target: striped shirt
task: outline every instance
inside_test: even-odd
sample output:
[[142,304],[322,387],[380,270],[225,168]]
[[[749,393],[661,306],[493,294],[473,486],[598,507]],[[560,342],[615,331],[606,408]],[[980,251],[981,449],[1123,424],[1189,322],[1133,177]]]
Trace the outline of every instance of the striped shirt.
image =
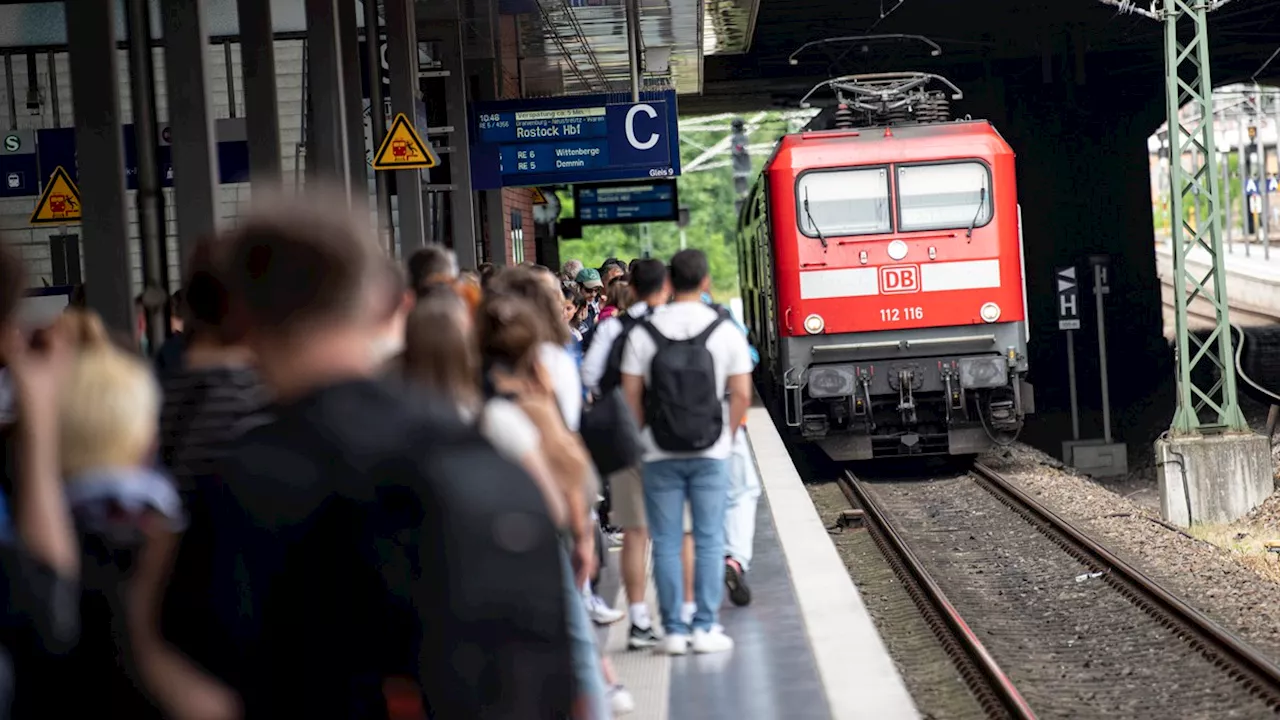
[[178,488],[184,495],[192,490],[195,478],[212,472],[215,463],[233,448],[235,441],[246,432],[271,420],[267,413],[268,397],[255,372],[247,368],[218,367],[178,370],[163,380],[164,399],[160,422],[160,460],[171,473]]

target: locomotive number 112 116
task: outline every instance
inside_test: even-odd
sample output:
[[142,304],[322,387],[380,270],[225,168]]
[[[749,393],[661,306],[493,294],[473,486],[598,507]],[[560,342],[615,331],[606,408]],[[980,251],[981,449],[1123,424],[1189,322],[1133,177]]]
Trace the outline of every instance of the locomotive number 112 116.
[[917,307],[888,308],[880,310],[880,318],[882,322],[893,322],[922,320],[924,316],[924,312],[922,307],[916,306]]

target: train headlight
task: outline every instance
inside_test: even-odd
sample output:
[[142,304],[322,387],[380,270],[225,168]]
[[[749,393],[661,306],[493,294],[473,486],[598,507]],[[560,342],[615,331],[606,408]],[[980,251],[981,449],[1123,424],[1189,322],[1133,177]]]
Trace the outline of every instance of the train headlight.
[[811,334],[820,334],[824,329],[825,323],[822,317],[816,314],[810,314],[804,321],[804,327],[807,332]]
[[980,311],[980,315],[983,320],[988,323],[994,323],[1000,318],[1001,310],[997,304],[992,302],[988,302],[981,307]]
[[1008,383],[1008,369],[1006,359],[998,354],[988,356],[980,356],[964,357],[959,360],[959,368],[961,387],[966,389],[989,388],[1002,387]]
[[887,246],[887,252],[892,260],[899,261],[905,258],[908,252],[908,247],[906,243],[900,240],[894,240]]

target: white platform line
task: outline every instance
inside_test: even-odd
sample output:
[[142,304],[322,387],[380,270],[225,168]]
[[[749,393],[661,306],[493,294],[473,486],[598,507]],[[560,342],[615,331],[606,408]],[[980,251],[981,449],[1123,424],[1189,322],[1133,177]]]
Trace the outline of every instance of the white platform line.
[[920,717],[909,694],[817,512],[766,409],[753,407],[749,412],[747,430],[806,629],[834,720],[858,719],[891,720]]

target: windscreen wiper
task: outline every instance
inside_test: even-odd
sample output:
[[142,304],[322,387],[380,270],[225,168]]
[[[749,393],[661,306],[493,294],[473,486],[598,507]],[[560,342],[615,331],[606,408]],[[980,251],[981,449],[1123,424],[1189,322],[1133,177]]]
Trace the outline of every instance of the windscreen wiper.
[[802,207],[806,215],[806,219],[810,222],[822,245],[825,251],[828,247],[828,242],[816,222],[811,213],[810,208],[808,189],[806,188]]
[[987,190],[985,186],[981,186],[978,206],[973,218],[967,231],[966,237],[971,239],[973,231],[980,216],[985,206]]

